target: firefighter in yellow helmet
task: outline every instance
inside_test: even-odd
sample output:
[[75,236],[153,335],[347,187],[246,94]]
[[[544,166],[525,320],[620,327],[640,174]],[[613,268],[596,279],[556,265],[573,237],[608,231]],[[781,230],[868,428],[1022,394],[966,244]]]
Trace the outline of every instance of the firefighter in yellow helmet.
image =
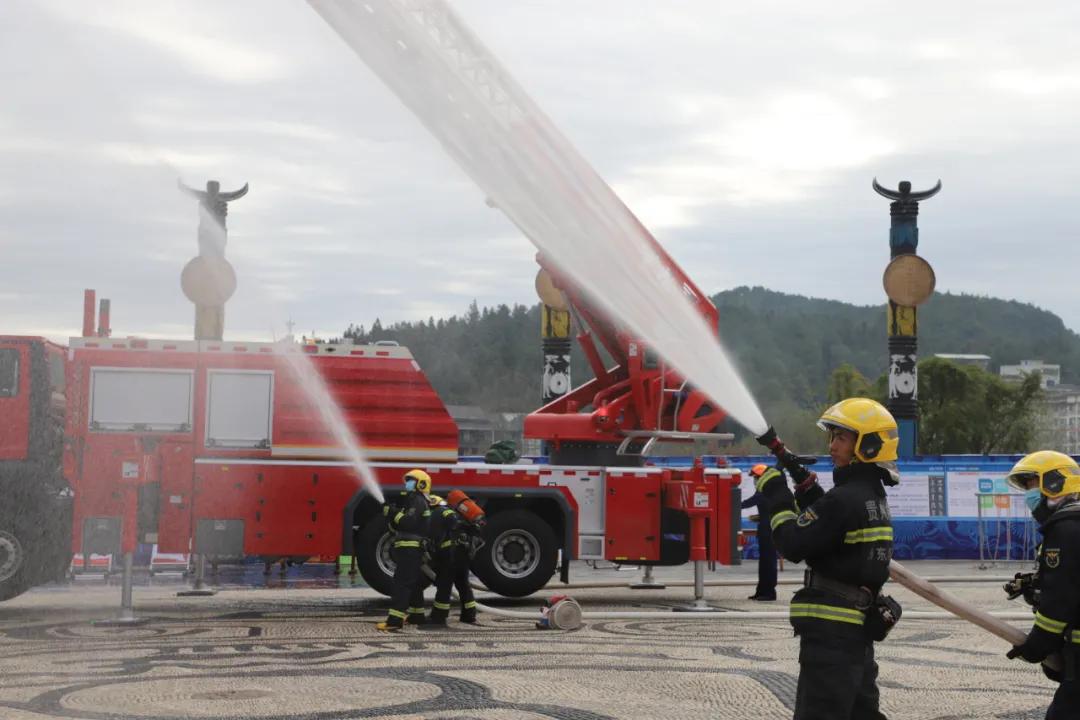
[[[1034,623],[1025,641],[1008,652],[1008,658],[1021,657],[1029,662],[1040,663],[1054,653],[1060,653],[1063,661],[1061,670],[1057,672],[1044,668],[1048,676],[1060,683],[1045,717],[1051,720],[1080,717],[1080,688],[1077,677],[1077,661],[1080,657],[1080,465],[1068,455],[1053,451],[1040,451],[1024,456],[1012,469],[1007,478],[1010,485],[1025,492],[1025,501],[1039,525],[1043,540],[1038,552],[1038,565],[1033,577],[1018,576],[1020,590],[1035,609]],[[1005,589],[1012,595],[1010,584]]]
[[396,564],[391,604],[386,621],[378,624],[377,629],[385,631],[399,631],[407,620],[412,623],[422,624],[424,620],[422,560],[423,546],[427,541],[431,513],[428,500],[432,486],[431,476],[423,470],[413,469],[403,475],[404,491],[397,499],[397,504],[385,503],[383,510],[390,530],[393,534],[393,557]]
[[803,586],[796,592],[790,606],[790,621],[800,639],[800,668],[794,716],[796,720],[881,720],[873,642],[883,639],[900,614],[899,604],[879,593],[888,576],[893,534],[884,486],[896,484],[897,424],[889,412],[877,402],[864,398],[849,398],[825,410],[817,425],[829,435],[829,452],[834,465],[834,487],[825,493],[812,473],[792,494],[781,469],[771,467],[756,480],[757,491],[766,498],[775,547],[788,561],[808,563]]

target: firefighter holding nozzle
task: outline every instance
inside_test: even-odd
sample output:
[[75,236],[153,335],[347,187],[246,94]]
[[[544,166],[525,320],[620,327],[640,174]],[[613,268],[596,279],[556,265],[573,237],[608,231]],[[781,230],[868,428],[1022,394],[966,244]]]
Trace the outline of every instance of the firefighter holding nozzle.
[[[895,466],[898,442],[897,423],[881,404],[867,398],[850,398],[828,408],[817,423],[829,436],[829,453],[834,464],[834,487],[826,492],[817,484],[816,475],[803,468],[771,431],[759,438],[782,461],[756,479],[756,488],[766,499],[775,546],[786,560],[807,563],[803,587],[796,592],[790,606],[790,621],[800,641],[800,666],[794,720],[876,720],[886,718],[879,710],[878,667],[874,659],[874,642],[882,640],[901,615],[898,603],[879,592],[888,578],[894,533],[884,487],[899,482]],[[790,471],[796,484],[794,494],[785,479],[783,469]]]
[[1012,648],[1007,654],[1010,659],[1019,657],[1029,662],[1040,663],[1054,653],[1060,653],[1063,661],[1060,673],[1042,666],[1048,677],[1060,683],[1045,717],[1049,720],[1080,718],[1080,688],[1077,681],[1077,659],[1080,654],[1080,466],[1068,455],[1053,451],[1040,451],[1026,456],[1016,463],[1006,478],[1010,485],[1025,492],[1025,501],[1043,536],[1038,552],[1038,564],[1035,573],[1018,574],[1005,588],[1011,599],[1022,594],[1035,611],[1034,624],[1023,643]]
[[394,575],[394,585],[387,620],[376,625],[377,629],[392,632],[401,630],[406,622],[423,624],[424,620],[422,563],[424,546],[427,542],[431,512],[427,498],[431,494],[432,482],[430,475],[423,470],[413,469],[406,473],[403,478],[405,489],[397,505],[387,502],[383,508],[390,530],[393,534],[393,558],[396,564]]

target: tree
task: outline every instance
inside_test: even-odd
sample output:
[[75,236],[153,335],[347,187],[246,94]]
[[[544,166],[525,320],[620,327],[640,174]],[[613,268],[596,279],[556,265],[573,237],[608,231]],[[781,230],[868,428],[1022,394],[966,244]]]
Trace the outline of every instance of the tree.
[[828,383],[827,398],[828,404],[831,405],[851,397],[867,397],[876,399],[873,388],[868,380],[851,364],[843,363],[832,372]]
[[1037,414],[1042,394],[1039,374],[1028,375],[1018,384],[1007,383],[997,376],[974,366],[957,364],[940,358],[931,358],[918,363],[920,417],[919,450],[924,454],[961,453],[1024,453],[1030,451],[1037,436]]

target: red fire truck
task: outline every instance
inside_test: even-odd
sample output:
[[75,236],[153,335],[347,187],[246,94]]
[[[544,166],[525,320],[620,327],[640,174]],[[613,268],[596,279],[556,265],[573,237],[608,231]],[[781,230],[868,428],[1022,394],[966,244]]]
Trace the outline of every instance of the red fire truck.
[[[567,292],[595,378],[527,418],[526,434],[548,441],[553,463],[501,465],[459,462],[456,425],[409,351],[392,343],[371,345],[176,341],[111,338],[107,325],[94,334],[93,299],[84,308],[84,337],[72,338],[66,350],[39,338],[0,338],[0,599],[61,575],[71,554],[132,553],[137,543],[154,543],[164,553],[196,553],[212,558],[355,555],[361,574],[373,588],[388,594],[393,568],[381,506],[363,487],[299,382],[287,353],[304,353],[363,444],[385,492],[399,492],[404,471],[419,466],[431,474],[437,491],[460,488],[484,505],[489,522],[472,570],[493,592],[520,597],[539,590],[559,570],[564,582],[572,559],[601,559],[645,565],[672,565],[694,560],[738,562],[739,476],[735,470],[697,466],[677,469],[645,466],[646,447],[658,439],[707,437],[724,416],[641,344],[589,309],[580,296]],[[610,368],[602,363],[597,342],[615,362]],[[701,307],[715,319],[715,308],[704,298]]]

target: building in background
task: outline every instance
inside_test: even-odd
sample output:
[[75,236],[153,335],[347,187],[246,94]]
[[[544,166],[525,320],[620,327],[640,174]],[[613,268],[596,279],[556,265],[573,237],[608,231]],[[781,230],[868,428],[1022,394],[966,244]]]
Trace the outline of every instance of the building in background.
[[1048,364],[1038,359],[1022,360],[1019,365],[1001,365],[1000,370],[1000,376],[1007,380],[1019,380],[1024,376],[1037,372],[1041,373],[1042,379],[1041,386],[1044,390],[1061,384],[1061,366],[1057,364]]
[[1043,444],[1052,449],[1072,455],[1080,454],[1080,386],[1059,384],[1044,389],[1044,412],[1042,426]]
[[944,353],[935,353],[934,357],[944,359],[960,365],[973,365],[985,371],[989,371],[990,356],[982,354],[966,354]]
[[541,454],[541,441],[536,439],[524,439],[523,434],[523,424],[526,413],[507,413],[489,412],[477,406],[471,405],[448,405],[447,407],[459,430],[459,455],[464,456],[483,456],[493,443],[505,440],[513,442],[521,456],[536,456]]

